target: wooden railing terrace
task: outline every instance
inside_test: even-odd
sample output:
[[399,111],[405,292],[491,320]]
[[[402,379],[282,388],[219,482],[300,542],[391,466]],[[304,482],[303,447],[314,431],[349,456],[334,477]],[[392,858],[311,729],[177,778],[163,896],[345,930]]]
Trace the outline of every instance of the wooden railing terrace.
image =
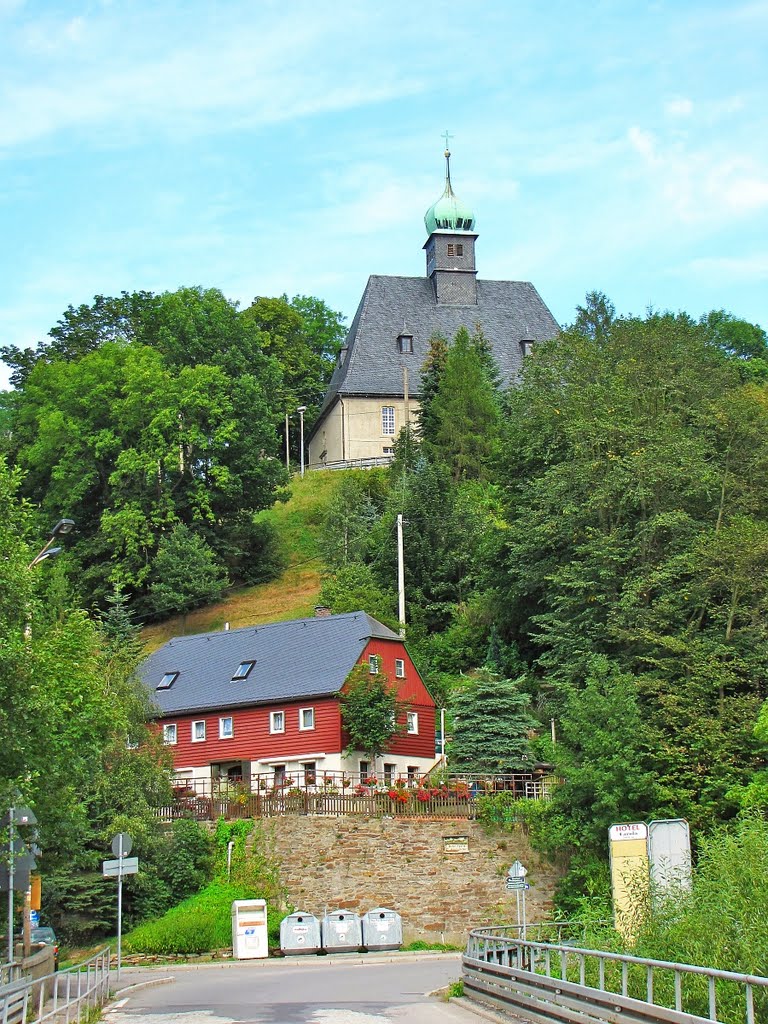
[[287,774],[276,780],[273,774],[255,775],[248,779],[191,779],[177,782],[171,802],[156,809],[157,816],[168,822],[185,816],[203,820],[272,817],[282,815],[309,815],[418,818],[451,817],[470,819],[475,818],[478,797],[492,793],[506,792],[514,799],[546,799],[554,780],[549,776],[536,776],[533,772],[487,777],[447,776],[438,781],[427,778],[390,778],[381,781],[375,776],[355,776],[338,773],[315,774],[300,772]]

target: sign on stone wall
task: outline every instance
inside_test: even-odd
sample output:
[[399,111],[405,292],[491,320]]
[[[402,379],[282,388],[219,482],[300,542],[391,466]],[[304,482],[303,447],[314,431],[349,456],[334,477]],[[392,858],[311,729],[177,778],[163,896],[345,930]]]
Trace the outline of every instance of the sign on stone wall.
[[443,837],[444,847],[444,852],[450,854],[465,853],[469,853],[469,837],[465,835],[463,836],[447,836]]

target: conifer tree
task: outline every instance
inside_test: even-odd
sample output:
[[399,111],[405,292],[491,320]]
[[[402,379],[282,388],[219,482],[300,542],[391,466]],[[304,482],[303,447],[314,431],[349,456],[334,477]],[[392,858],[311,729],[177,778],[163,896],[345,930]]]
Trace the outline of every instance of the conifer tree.
[[521,680],[505,679],[485,667],[462,689],[456,692],[451,702],[451,710],[454,716],[454,737],[449,750],[449,762],[454,770],[493,774],[501,774],[524,770],[529,753],[529,733],[536,723],[530,712],[530,696],[520,691]]

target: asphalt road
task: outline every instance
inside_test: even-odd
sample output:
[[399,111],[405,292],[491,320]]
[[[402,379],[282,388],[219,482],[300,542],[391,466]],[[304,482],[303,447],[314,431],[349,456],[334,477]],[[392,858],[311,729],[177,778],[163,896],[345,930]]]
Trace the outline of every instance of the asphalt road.
[[477,1024],[478,1018],[471,1012],[430,994],[460,977],[460,960],[459,956],[374,962],[346,961],[343,957],[294,959],[172,969],[168,973],[175,977],[173,983],[125,993],[105,1015],[106,1024],[232,1024],[237,1021],[252,1024]]

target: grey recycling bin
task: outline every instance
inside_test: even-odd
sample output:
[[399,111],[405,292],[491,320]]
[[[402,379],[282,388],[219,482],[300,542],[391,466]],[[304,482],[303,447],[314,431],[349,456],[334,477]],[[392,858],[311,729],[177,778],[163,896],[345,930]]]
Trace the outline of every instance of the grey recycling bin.
[[395,911],[381,907],[370,910],[362,916],[362,930],[363,946],[370,951],[399,949],[403,942],[402,921],[401,916]]
[[362,930],[360,918],[355,914],[346,910],[338,910],[325,914],[322,921],[322,947],[327,952],[354,952],[362,949]]
[[282,920],[280,926],[280,949],[286,955],[311,954],[320,952],[321,942],[320,922],[314,915],[302,912],[296,912],[289,915]]

